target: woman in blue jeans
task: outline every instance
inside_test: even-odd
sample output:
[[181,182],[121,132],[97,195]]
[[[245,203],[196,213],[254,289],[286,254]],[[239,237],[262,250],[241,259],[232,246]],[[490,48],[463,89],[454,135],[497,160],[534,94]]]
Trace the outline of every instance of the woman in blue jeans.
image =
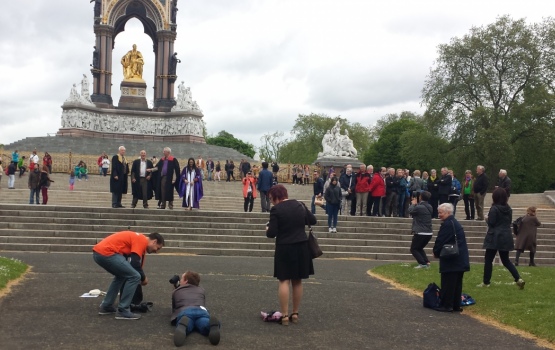
[[339,209],[341,204],[342,197],[341,190],[340,186],[338,184],[338,180],[336,176],[333,176],[328,187],[325,192],[324,197],[326,201],[326,209],[328,216],[328,225],[330,233],[335,233],[338,231],[336,229]]

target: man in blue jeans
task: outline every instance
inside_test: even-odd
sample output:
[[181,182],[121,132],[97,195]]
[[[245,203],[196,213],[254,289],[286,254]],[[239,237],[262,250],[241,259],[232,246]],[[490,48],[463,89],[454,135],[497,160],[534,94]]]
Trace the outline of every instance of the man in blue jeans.
[[209,340],[212,345],[217,345],[220,340],[220,324],[216,317],[210,315],[205,306],[205,290],[199,286],[200,280],[200,275],[192,271],[187,271],[182,275],[178,286],[174,291],[172,295],[172,309],[171,324],[175,326],[174,341],[175,346],[179,347],[184,345],[187,335],[195,331],[205,336],[208,336]]
[[[116,314],[115,318],[121,320],[136,320],[140,319],[140,315],[135,314],[130,311],[130,306],[134,294],[139,284],[143,286],[148,284],[148,280],[142,268],[145,257],[145,253],[157,253],[164,245],[164,238],[158,233],[152,233],[147,236],[133,231],[122,231],[113,234],[107,237],[93,247],[93,257],[96,263],[115,277],[109,287],[105,297],[99,308],[99,315],[107,315]],[[119,292],[123,283],[124,286],[120,296],[120,300],[117,309],[113,305]]]
[[273,175],[268,169],[268,162],[262,162],[262,169],[259,174],[257,185],[258,190],[260,195],[262,212],[270,212],[270,202],[268,192],[272,186],[273,179]]

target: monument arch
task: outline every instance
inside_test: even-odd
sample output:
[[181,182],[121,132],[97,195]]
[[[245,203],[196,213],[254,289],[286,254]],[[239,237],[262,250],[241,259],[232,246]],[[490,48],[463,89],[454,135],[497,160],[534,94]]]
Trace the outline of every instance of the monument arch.
[[[93,81],[90,91],[88,77],[84,74],[81,83],[81,93],[77,93],[77,84],[73,84],[69,97],[62,106],[62,128],[56,133],[60,136],[82,136],[181,142],[205,143],[203,135],[204,128],[203,113],[196,101],[192,99],[191,90],[181,82],[176,102],[174,95],[177,76],[177,64],[181,62],[174,50],[174,44],[177,36],[176,29],[177,0],[91,0],[94,4],[94,25],[95,41],[91,66]],[[125,31],[126,23],[133,18],[139,19],[145,32],[153,41],[154,62],[145,61],[137,45],[132,45],[123,57],[113,57],[116,36]],[[143,76],[144,65],[154,65],[153,90],[153,109],[149,108],[146,98],[147,86]],[[121,96],[118,105],[114,106],[112,98],[112,88],[116,82],[112,81],[114,69],[123,69],[123,79],[120,84]]]

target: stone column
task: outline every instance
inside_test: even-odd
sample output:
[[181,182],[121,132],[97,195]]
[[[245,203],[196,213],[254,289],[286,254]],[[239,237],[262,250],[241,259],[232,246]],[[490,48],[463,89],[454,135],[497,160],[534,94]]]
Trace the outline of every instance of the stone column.
[[173,94],[173,85],[175,81],[175,77],[169,75],[169,62],[170,58],[173,54],[173,45],[176,37],[176,33],[171,31],[158,31],[156,36],[157,40],[156,46],[156,68],[155,85],[154,89],[155,93],[154,106],[153,110],[158,111],[171,111],[171,108],[176,104]]
[[93,93],[91,96],[91,100],[95,103],[97,107],[106,108],[113,108],[113,103],[111,95],[112,60],[113,38],[114,28],[110,26],[98,24],[95,24],[94,29],[96,36],[96,46],[99,52],[99,67],[91,69],[93,76]]

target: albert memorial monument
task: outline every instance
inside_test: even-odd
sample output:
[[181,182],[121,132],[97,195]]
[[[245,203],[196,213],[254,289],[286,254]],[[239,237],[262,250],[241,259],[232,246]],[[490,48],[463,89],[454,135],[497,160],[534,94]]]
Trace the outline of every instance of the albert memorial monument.
[[[187,142],[204,143],[203,131],[204,127],[203,114],[197,102],[192,99],[191,89],[185,86],[183,80],[177,87],[176,97],[177,64],[181,62],[175,52],[177,0],[93,0],[94,4],[94,31],[96,38],[90,66],[92,75],[92,91],[90,87],[89,76],[84,73],[79,83],[74,83],[62,108],[61,127],[57,134],[61,136],[79,136],[179,142]],[[132,18],[137,18],[143,25],[146,33],[153,40],[154,54],[154,62],[146,62],[137,45],[133,45],[121,59],[112,57],[112,53],[116,36],[124,30],[126,22]],[[145,64],[154,65],[155,69],[153,90],[154,94],[153,107],[149,108],[146,98],[147,85],[143,76],[143,68]],[[114,105],[111,94],[113,85],[112,76],[114,69],[123,69],[123,81],[118,82],[121,94],[118,104]]]

